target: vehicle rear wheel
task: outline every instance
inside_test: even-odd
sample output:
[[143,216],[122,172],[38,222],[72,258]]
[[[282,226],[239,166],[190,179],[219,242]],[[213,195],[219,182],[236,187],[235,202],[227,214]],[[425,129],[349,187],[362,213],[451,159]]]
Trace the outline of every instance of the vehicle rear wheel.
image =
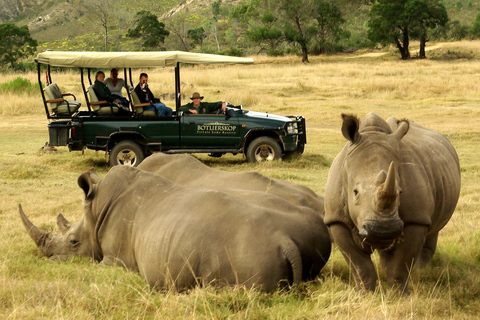
[[246,157],[248,162],[253,162],[272,161],[281,159],[282,151],[280,146],[272,137],[260,137],[253,140],[250,144],[247,149]]
[[145,156],[144,152],[140,146],[136,143],[132,141],[123,141],[116,144],[112,149],[110,154],[109,161],[110,166],[120,165],[124,165],[136,167],[144,160]]

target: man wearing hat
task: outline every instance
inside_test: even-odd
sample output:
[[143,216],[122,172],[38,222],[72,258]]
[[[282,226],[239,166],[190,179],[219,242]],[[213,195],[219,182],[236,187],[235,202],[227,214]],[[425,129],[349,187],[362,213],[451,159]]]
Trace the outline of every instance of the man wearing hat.
[[221,108],[225,113],[226,107],[226,103],[221,101],[212,103],[204,102],[200,102],[205,98],[198,93],[199,92],[194,92],[191,98],[189,98],[193,101],[189,103],[180,107],[178,111],[182,111],[187,114],[209,114]]

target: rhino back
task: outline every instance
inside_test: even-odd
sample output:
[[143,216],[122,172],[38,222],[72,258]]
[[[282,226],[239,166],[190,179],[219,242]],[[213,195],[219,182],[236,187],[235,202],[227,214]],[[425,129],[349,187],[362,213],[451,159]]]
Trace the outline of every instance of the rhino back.
[[196,158],[186,155],[169,155],[161,153],[157,153],[144,160],[138,167],[143,170],[156,173],[174,182],[185,186],[206,188],[214,190],[244,190],[259,191],[274,194],[297,205],[310,207],[323,217],[324,209],[323,197],[316,195],[310,188],[286,181],[266,177],[256,172],[228,172],[215,169],[204,164]]

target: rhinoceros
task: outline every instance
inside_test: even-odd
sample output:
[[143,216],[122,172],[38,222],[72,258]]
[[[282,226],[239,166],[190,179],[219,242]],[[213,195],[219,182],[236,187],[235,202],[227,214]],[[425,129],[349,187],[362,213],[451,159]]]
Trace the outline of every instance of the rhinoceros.
[[203,284],[220,285],[237,285],[260,288],[268,292],[278,287],[311,279],[317,276],[329,257],[331,246],[328,230],[316,212],[306,207],[298,207],[276,196],[261,192],[249,191],[233,192],[185,187],[154,173],[127,166],[115,166],[101,180],[93,170],[82,174],[77,181],[84,193],[84,214],[81,220],[71,224],[60,213],[57,218],[59,234],[48,233],[32,224],[19,205],[20,216],[30,235],[44,255],[53,260],[63,260],[73,255],[90,257],[107,265],[119,265],[140,273],[153,288],[182,290]]
[[350,266],[356,280],[357,287],[372,290],[376,288],[377,274],[370,256],[376,249],[379,253],[381,266],[386,268],[387,284],[398,288],[402,293],[409,294],[408,283],[409,273],[414,265],[420,269],[428,264],[436,250],[438,234],[452,216],[459,197],[460,187],[460,169],[458,157],[454,148],[443,135],[407,120],[398,121],[393,117],[385,121],[373,112],[360,121],[357,117],[343,114],[342,134],[348,141],[334,160],[328,174],[325,195],[325,222],[335,242]]
[[206,165],[194,157],[182,154],[170,155],[162,153],[156,153],[146,158],[138,167],[146,171],[157,173],[170,180],[185,186],[206,188],[217,190],[244,190],[264,192],[276,195],[288,201],[297,206],[305,206],[312,209],[322,216],[324,215],[324,201],[323,197],[316,194],[307,187],[279,179],[268,178],[256,172],[228,172],[217,170]]

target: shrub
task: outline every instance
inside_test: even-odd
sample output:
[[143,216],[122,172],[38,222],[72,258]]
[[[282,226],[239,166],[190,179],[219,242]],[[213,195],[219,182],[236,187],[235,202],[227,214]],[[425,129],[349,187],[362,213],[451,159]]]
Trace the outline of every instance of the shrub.
[[13,80],[3,83],[0,86],[0,90],[4,92],[19,93],[35,93],[39,90],[38,88],[38,84],[33,84],[27,79],[20,77],[18,77]]

